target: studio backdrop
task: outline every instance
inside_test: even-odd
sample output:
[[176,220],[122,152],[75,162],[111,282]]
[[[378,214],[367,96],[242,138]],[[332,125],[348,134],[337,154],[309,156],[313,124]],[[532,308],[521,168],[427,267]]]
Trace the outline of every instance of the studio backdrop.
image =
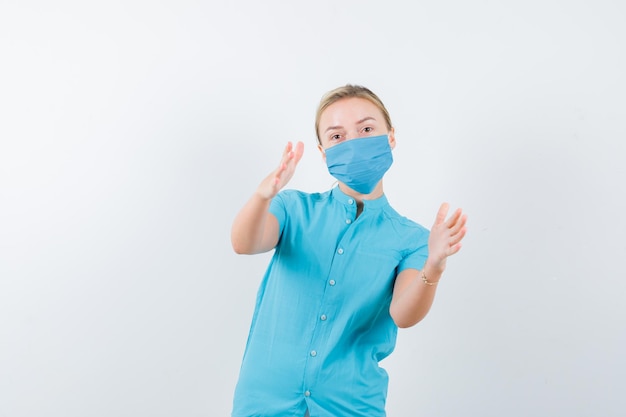
[[385,179],[386,198],[403,215],[429,228],[442,201],[464,209],[470,219],[463,249],[450,260],[430,314],[414,328],[400,330],[395,352],[380,364],[389,372],[388,416],[618,417],[623,416],[626,338],[625,212],[626,110],[626,5],[616,1],[425,2],[387,1],[125,1],[100,2],[4,0],[0,10],[0,417],[228,416],[260,281],[272,253],[250,256],[234,255],[229,234],[234,216],[259,183],[277,165],[287,141],[304,141],[304,157],[288,187],[312,192],[329,190],[334,183],[315,144],[315,109],[324,92],[347,83],[363,84],[379,95],[391,113],[397,140],[394,162]]

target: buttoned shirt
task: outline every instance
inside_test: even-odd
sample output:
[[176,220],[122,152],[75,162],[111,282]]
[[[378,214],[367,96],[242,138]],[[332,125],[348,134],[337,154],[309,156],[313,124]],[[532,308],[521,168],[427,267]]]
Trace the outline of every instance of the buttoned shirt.
[[331,191],[310,194],[294,190],[283,190],[271,201],[270,212],[279,220],[279,240],[258,291],[254,313],[234,398],[233,417],[302,417],[308,408],[311,417],[324,416],[384,416],[388,377],[379,364],[395,347],[397,328],[390,315],[389,310],[395,278],[399,272],[408,268],[421,269],[427,257],[428,230],[396,212],[389,204],[386,197],[363,201],[363,210],[357,218],[357,202],[335,186]]

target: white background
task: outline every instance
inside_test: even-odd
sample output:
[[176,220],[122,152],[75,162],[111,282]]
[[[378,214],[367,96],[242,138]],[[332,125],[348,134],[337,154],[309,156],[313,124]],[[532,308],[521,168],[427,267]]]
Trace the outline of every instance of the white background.
[[315,147],[314,112],[322,93],[345,83],[364,84],[376,92],[390,109],[398,142],[384,188],[397,211],[429,227],[443,200],[468,212],[469,230],[463,250],[451,260],[430,315],[416,327],[400,331],[396,351],[383,364],[390,373],[389,416],[623,416],[626,405],[625,209],[626,103],[626,5],[620,1],[313,1],[126,1],[90,2],[3,0],[0,11],[0,417],[45,416],[228,416],[256,293],[270,254],[238,257],[230,248],[229,231],[234,214],[277,162],[287,140],[303,140],[306,153],[289,187],[310,191],[326,191],[333,183]]

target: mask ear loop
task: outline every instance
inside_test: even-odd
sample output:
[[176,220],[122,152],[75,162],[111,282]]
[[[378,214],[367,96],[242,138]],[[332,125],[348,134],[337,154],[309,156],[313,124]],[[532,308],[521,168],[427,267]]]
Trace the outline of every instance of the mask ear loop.
[[[320,151],[324,154],[324,158],[326,155],[326,150],[318,141],[318,147]],[[332,182],[328,190],[332,190],[339,182],[340,181],[336,180]]]

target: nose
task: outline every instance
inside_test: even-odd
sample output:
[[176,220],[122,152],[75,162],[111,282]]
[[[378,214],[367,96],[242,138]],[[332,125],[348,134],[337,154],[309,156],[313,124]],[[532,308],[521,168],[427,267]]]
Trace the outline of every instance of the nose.
[[355,132],[351,133],[347,133],[346,136],[346,140],[349,140],[354,139],[360,137],[358,132]]

